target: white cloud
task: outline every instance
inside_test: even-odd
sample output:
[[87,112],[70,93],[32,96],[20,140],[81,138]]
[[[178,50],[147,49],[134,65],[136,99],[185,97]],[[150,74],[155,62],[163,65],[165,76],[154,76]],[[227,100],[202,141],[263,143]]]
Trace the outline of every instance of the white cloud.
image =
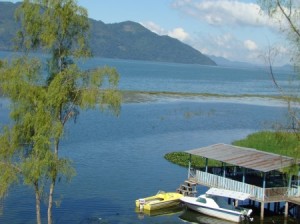
[[[153,22],[142,23],[143,26],[160,35],[168,35],[190,45],[204,54],[219,56],[226,58],[233,61],[241,61],[259,63],[263,63],[262,55],[265,47],[263,42],[268,42],[268,34],[275,34],[264,28],[269,28],[273,31],[278,31],[281,24],[274,22],[265,14],[261,10],[258,4],[242,2],[237,0],[173,0],[172,7],[185,15],[200,23],[198,34],[196,32],[189,34],[183,27],[178,27],[171,30],[167,30],[158,25]],[[281,48],[282,53],[287,49]]]
[[177,28],[173,29],[174,30],[168,32],[168,34],[169,36],[177,39],[181,41],[184,41],[188,39],[189,38],[189,34],[186,32],[185,32],[183,28]]
[[255,42],[251,40],[245,40],[247,41],[242,40],[230,33],[224,33],[219,35],[205,34],[200,36],[191,43],[190,44],[201,52],[208,55],[212,55],[216,56],[223,57],[232,61],[240,61],[256,63],[263,63],[261,56],[262,55],[261,51]]
[[257,45],[254,41],[250,40],[245,40],[244,43],[244,45],[248,50],[253,51],[258,49]]
[[261,9],[259,5],[252,3],[248,3],[240,2],[236,0],[189,0],[174,0],[172,4],[173,8],[174,8],[189,16],[211,25],[218,26],[268,26],[273,28],[277,25],[269,19],[269,17],[261,11]]
[[[187,43],[205,54],[219,56],[226,58],[233,61],[242,61],[259,63],[263,63],[262,56],[263,49],[268,47],[270,45],[269,40],[270,35],[273,43],[274,43],[276,34],[285,24],[277,22],[284,19],[279,15],[275,15],[275,19],[271,19],[265,12],[263,12],[258,4],[248,2],[239,0],[172,0],[172,7],[186,17],[194,19],[195,21],[199,23],[199,31],[198,36],[190,36]],[[283,47],[281,51],[282,53],[285,49]]]
[[151,21],[147,21],[149,22],[144,22],[140,24],[142,25],[153,32],[159,35],[167,35],[171,37],[175,38],[181,41],[185,41],[189,38],[189,34],[182,28],[181,27],[175,28],[172,30],[168,31]]
[[155,33],[159,35],[164,35],[166,34],[165,30],[158,25],[151,21],[147,21],[149,22],[142,22],[141,25],[145,27]]

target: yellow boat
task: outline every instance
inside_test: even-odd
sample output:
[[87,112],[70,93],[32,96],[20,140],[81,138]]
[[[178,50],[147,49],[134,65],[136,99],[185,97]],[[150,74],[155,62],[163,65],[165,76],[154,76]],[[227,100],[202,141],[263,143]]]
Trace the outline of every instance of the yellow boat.
[[137,207],[141,210],[145,210],[149,211],[154,210],[165,208],[177,205],[180,203],[180,198],[184,196],[183,195],[175,192],[169,192],[159,191],[156,195],[144,198],[138,199],[136,201],[136,207]]

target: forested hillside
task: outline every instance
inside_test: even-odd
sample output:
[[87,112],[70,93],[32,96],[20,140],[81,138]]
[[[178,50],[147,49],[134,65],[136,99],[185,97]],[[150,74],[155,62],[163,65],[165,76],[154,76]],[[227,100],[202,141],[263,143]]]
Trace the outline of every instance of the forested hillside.
[[[137,23],[130,21],[122,22],[120,23],[108,24],[90,19],[91,25],[90,45],[94,56],[109,58],[141,60],[167,62],[210,65],[216,65],[215,62],[190,46],[168,36],[160,36],[154,33]],[[0,2],[0,50],[8,51],[13,49],[13,39],[18,29],[18,25],[15,21],[14,16],[14,12],[20,3]]]

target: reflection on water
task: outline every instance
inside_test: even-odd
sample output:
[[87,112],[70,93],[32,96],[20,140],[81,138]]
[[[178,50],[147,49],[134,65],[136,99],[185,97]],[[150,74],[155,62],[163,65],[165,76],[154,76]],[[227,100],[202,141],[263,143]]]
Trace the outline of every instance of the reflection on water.
[[188,222],[192,223],[209,224],[221,224],[219,223],[226,224],[232,224],[235,222],[232,222],[220,219],[213,217],[207,216],[193,211],[189,209],[185,209],[181,215],[179,217],[180,219],[185,221]]
[[[205,214],[198,213],[189,209],[185,209],[179,217],[179,218],[185,222],[191,223],[206,224],[232,224],[235,222],[232,222],[212,217],[204,215]],[[296,220],[291,218],[284,219],[283,215],[268,215],[263,219],[265,220],[260,220],[260,219],[258,211],[254,217],[253,223],[247,220],[243,221],[242,224],[249,224],[247,223],[256,224],[296,224],[300,223]]]
[[135,211],[137,214],[139,219],[144,219],[146,215],[147,216],[157,216],[174,215],[180,213],[183,209],[181,205],[177,205],[169,208],[161,209],[151,211],[147,210],[140,210],[140,209],[136,207],[135,210]]

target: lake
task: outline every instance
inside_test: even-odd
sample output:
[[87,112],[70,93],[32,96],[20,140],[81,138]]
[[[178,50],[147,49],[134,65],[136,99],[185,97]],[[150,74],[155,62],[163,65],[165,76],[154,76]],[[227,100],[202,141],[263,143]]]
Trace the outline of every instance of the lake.
[[[249,134],[261,130],[269,129],[279,122],[285,124],[287,115],[287,109],[284,103],[266,98],[214,98],[210,97],[188,99],[183,97],[179,98],[157,98],[154,102],[128,103],[122,105],[120,117],[97,111],[82,111],[76,123],[70,123],[67,128],[66,135],[61,147],[61,155],[71,158],[77,173],[70,183],[57,183],[55,198],[58,205],[54,210],[54,223],[187,223],[216,223],[216,221],[200,214],[188,211],[176,210],[167,215],[160,215],[152,216],[136,213],[134,201],[139,198],[154,195],[158,190],[173,191],[187,178],[187,169],[168,162],[162,157],[168,152],[188,150],[217,143],[228,143],[245,137]],[[116,67],[121,75],[120,88],[124,90],[159,91],[202,93],[234,94],[277,95],[277,91],[268,75],[260,69],[240,69],[178,64],[115,60],[95,58],[80,64],[85,68],[92,68],[96,66],[106,64]],[[35,207],[33,190],[25,187],[15,186],[9,193],[7,198],[0,205],[0,223],[28,224],[35,222]],[[1,99],[0,123],[7,123],[9,110],[7,100]],[[279,75],[281,83],[287,86],[289,82],[288,75],[283,73]],[[282,217],[268,217],[264,223],[280,222]],[[206,191],[205,187],[198,187],[198,193]],[[46,209],[44,205],[42,211],[45,217]],[[287,223],[297,223],[293,219]]]

